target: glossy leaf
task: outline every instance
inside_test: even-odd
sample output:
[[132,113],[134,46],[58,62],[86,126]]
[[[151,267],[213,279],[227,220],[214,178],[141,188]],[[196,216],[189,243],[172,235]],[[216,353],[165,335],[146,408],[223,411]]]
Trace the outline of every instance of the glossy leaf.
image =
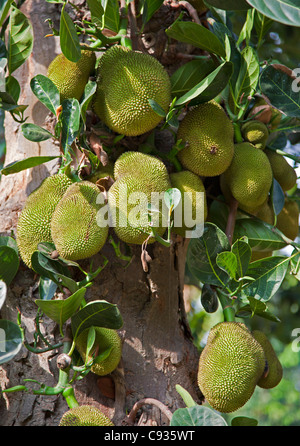
[[171,86],[172,96],[177,98],[177,99],[186,93],[194,87],[201,81],[210,73],[214,70],[215,64],[211,59],[203,60],[196,59],[186,63],[176,70],[170,78],[171,82]]
[[13,0],[2,0],[0,3],[0,27],[2,26],[9,12],[11,6],[13,2]]
[[163,0],[144,0],[143,3],[143,9],[142,16],[143,24],[146,24],[157,10],[160,8],[163,3]]
[[22,333],[18,325],[8,320],[1,319],[0,322],[0,364],[6,363],[14,358],[20,350],[22,346],[23,340]]
[[27,169],[40,165],[53,160],[60,157],[61,156],[37,156],[35,157],[30,157],[23,160],[13,162],[7,165],[1,170],[1,174],[6,175],[13,174],[21,171]]
[[148,101],[152,109],[155,113],[165,119],[166,113],[163,109],[156,101],[152,99],[148,99]]
[[204,309],[207,313],[213,313],[217,310],[219,306],[219,302],[218,297],[216,292],[210,285],[205,283],[202,288],[201,293],[201,303]]
[[242,50],[241,54],[241,58],[239,67],[239,71],[236,79],[232,79],[232,89],[234,93],[235,102],[241,105],[248,102],[248,96],[253,95],[257,86],[259,78],[259,62],[255,51],[251,46],[247,46]]
[[248,241],[245,236],[244,239],[239,239],[234,242],[231,249],[234,254],[235,254],[237,261],[237,274],[240,278],[246,275],[247,270],[250,262],[251,256],[251,249],[249,245]]
[[270,18],[275,21],[282,23],[286,25],[295,26],[300,26],[300,9],[299,0],[247,0],[247,3],[253,7],[266,16]]
[[191,407],[178,409],[174,412],[169,426],[228,426],[224,418],[216,412],[211,409],[210,408],[198,405],[196,405]]
[[103,21],[103,27],[107,28],[117,33],[118,33],[120,25],[119,3],[117,0],[101,0],[101,3],[104,10]]
[[75,139],[78,133],[80,121],[80,106],[78,100],[73,98],[74,99],[67,99],[63,101],[62,106],[62,111],[60,115],[60,121],[62,126],[61,131],[61,146],[65,153],[67,152],[69,147]]
[[12,5],[10,13],[9,32],[7,48],[8,58],[8,65],[9,73],[11,74],[18,68],[23,64],[30,55],[33,47],[33,34],[32,27],[26,16],[18,9]]
[[58,286],[57,283],[46,277],[41,277],[39,283],[39,295],[41,300],[50,300],[53,298]]
[[247,299],[249,303],[239,308],[236,314],[237,317],[245,318],[246,317],[252,317],[255,315],[274,322],[280,322],[280,319],[268,310],[268,308],[266,304],[260,300],[254,298],[250,296],[249,295]]
[[246,10],[252,7],[244,0],[225,0],[227,1],[221,0],[207,0],[206,3],[215,7],[215,8],[227,10]]
[[104,13],[104,10],[99,0],[87,0],[88,7],[91,14],[91,18],[93,23],[94,23],[101,28],[102,26],[102,17]]
[[260,220],[256,220],[247,218],[237,219],[234,232],[234,241],[244,236],[244,234],[247,234],[248,243],[251,248],[255,248],[257,250],[272,251],[280,249],[286,246],[286,242],[284,242],[280,234],[273,230],[273,226]]
[[75,26],[72,20],[68,14],[65,10],[65,5],[64,5],[61,12],[60,25],[59,36],[60,34],[60,45],[62,52],[67,59],[73,62],[77,62],[80,59],[81,55],[80,43]]
[[19,257],[15,250],[11,247],[2,245],[0,248],[0,280],[4,281],[8,286],[12,282],[14,278],[17,273],[19,266]]
[[97,85],[95,81],[88,81],[88,82],[85,87],[84,93],[81,99],[80,105],[81,109],[81,116],[84,122],[85,122],[86,118],[86,112],[89,105],[92,99],[97,87]]
[[47,140],[53,137],[53,135],[47,130],[35,124],[29,123],[24,123],[21,127],[22,132],[24,137],[29,140],[35,142],[39,142]]
[[47,77],[41,74],[39,74],[32,78],[30,84],[32,91],[39,100],[56,116],[56,111],[60,104],[60,95],[58,90],[54,83]]
[[270,194],[272,203],[273,203],[273,208],[275,215],[279,214],[283,208],[285,203],[285,194],[277,180],[273,177],[273,183]]
[[216,258],[216,262],[219,268],[226,272],[229,276],[230,278],[234,279],[236,278],[237,270],[237,259],[234,253],[232,252],[222,252],[218,254]]

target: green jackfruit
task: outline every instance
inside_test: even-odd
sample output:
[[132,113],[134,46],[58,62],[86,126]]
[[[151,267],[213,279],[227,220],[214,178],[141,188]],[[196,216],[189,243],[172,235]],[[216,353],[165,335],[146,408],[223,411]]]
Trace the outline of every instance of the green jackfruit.
[[52,238],[58,252],[62,258],[75,261],[88,258],[98,253],[105,243],[108,235],[108,223],[96,215],[104,203],[104,199],[100,205],[97,201],[100,195],[100,189],[94,184],[87,181],[73,183],[68,189],[56,207],[51,220],[51,232]]
[[110,178],[114,179],[114,165],[113,163],[109,163],[105,166],[101,165],[94,173],[86,178],[86,180],[92,182],[92,183],[96,183],[97,181],[102,179],[106,177],[112,177]]
[[261,122],[256,120],[246,122],[241,128],[241,131],[244,139],[254,145],[258,148],[264,150],[266,145],[267,140],[269,136],[269,131],[267,127],[264,123]]
[[51,219],[57,205],[72,182],[65,174],[57,174],[46,178],[38,188],[30,194],[26,201],[25,205],[19,217],[17,225],[17,242],[21,258],[26,265],[31,268],[31,257],[33,252],[37,250],[37,245],[42,242],[53,242],[51,234],[51,229],[50,225]]
[[244,206],[249,209],[255,209],[266,201],[272,184],[273,176],[271,167],[267,156],[264,151],[258,149],[250,143],[244,142],[235,145],[234,156],[231,164],[224,174],[224,180],[228,186],[234,198],[238,201],[240,206]]
[[[108,356],[105,359],[97,361],[91,366],[91,371],[96,374],[102,376],[109,374],[116,369],[120,361],[122,353],[122,346],[121,339],[116,330],[99,327],[94,327],[95,331],[95,340],[88,357],[88,361],[92,361],[93,353],[97,357],[109,349],[111,349]],[[86,362],[86,352],[89,329],[89,327],[79,334],[75,341],[76,348],[80,354],[81,358]]]
[[298,235],[299,231],[299,207],[297,202],[293,200],[286,198],[284,206],[280,213],[278,214],[277,219],[276,227],[287,237],[291,240],[295,240]]
[[229,166],[233,158],[234,152],[234,138],[233,125],[222,108],[215,100],[199,105],[189,111],[180,123],[177,134],[177,140],[181,139],[186,145],[178,154],[178,159],[185,168],[200,176],[209,177],[217,176],[224,172]]
[[93,51],[85,50],[81,50],[81,57],[77,63],[73,62],[67,59],[62,53],[56,56],[50,64],[47,73],[48,78],[55,84],[59,91],[61,102],[66,99],[74,98],[79,100],[83,94],[86,85],[90,76],[94,70],[96,61],[96,57]]
[[277,180],[283,190],[283,191],[287,191],[291,189],[296,185],[297,179],[297,175],[295,170],[288,162],[285,157],[267,148],[265,152],[267,154],[273,173],[274,178]]
[[[195,224],[203,224],[207,217],[207,205],[205,189],[201,178],[195,174],[189,171],[181,171],[170,174],[171,186],[178,189],[181,193],[181,201],[175,209],[174,214],[174,222],[175,226],[172,228],[172,232],[176,233],[186,238],[186,231],[192,231],[193,227],[183,224],[189,220],[195,221]],[[182,224],[179,226],[176,225],[176,221],[177,211],[182,218]],[[197,198],[196,194],[197,192],[203,193]]]
[[111,420],[101,412],[98,408],[91,406],[85,405],[75,407],[65,412],[60,421],[59,426],[114,426]]
[[147,132],[153,129],[159,124],[162,119],[151,107],[149,100],[154,100],[167,113],[171,99],[171,83],[167,72],[157,59],[149,55],[117,45],[115,45],[105,52],[99,62],[97,73],[97,88],[93,104],[94,110],[101,120],[112,130],[120,134],[131,136],[136,136]]
[[257,383],[263,374],[265,367],[265,357],[263,349],[244,324],[236,322],[223,322],[214,326],[211,330],[208,337],[206,345],[200,355],[198,373],[198,384],[200,389],[208,403],[216,410],[225,413],[236,411],[246,403],[252,395],[255,389]]
[[282,366],[274,350],[272,345],[266,335],[262,332],[258,330],[253,330],[252,334],[256,340],[260,343],[264,351],[268,367],[268,372],[266,376],[261,377],[257,384],[259,387],[267,389],[276,387],[281,380],[283,375],[283,371]]
[[[162,213],[152,212],[152,226],[161,237],[164,233],[167,226],[167,208],[164,202],[163,196],[165,191],[171,187],[169,176],[165,165],[155,157],[137,152],[126,152],[116,161],[114,173],[116,181],[110,188],[108,192],[108,202],[113,221],[112,225],[115,232],[120,239],[129,244],[142,244],[148,237],[151,232],[148,217],[148,204],[154,207]],[[156,240],[152,237],[148,242],[152,242]]]

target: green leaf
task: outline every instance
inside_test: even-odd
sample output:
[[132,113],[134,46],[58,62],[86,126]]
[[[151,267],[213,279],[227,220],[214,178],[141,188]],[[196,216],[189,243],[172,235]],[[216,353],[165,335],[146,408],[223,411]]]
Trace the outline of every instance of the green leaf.
[[254,27],[257,35],[258,43],[261,43],[263,39],[271,27],[274,22],[270,19],[264,15],[262,14],[257,10],[255,10],[254,19]]
[[228,426],[224,418],[216,412],[209,408],[197,405],[186,408],[178,409],[174,412],[169,426]]
[[12,6],[10,14],[9,28],[8,45],[8,65],[9,73],[12,74],[16,69],[22,65],[32,52],[33,44],[33,34],[32,27],[26,16],[18,9],[16,7]]
[[94,344],[96,336],[96,332],[94,326],[91,326],[89,329],[87,338],[86,349],[86,360],[88,360],[88,357],[91,350]]
[[280,110],[289,117],[300,117],[300,91],[297,85],[297,78],[295,79],[282,70],[275,66],[269,65],[262,71],[259,82],[261,93],[268,98],[269,101],[272,106]]
[[236,417],[231,420],[231,426],[256,426],[258,425],[258,421],[256,419],[243,416],[238,416],[240,417]]
[[153,15],[161,6],[163,4],[163,0],[144,0],[143,3],[143,7],[142,20],[144,25],[150,20]]
[[86,121],[86,115],[87,109],[92,99],[97,87],[97,83],[94,81],[88,81],[88,82],[85,87],[84,93],[80,103],[81,111],[81,116],[84,122]]
[[91,15],[92,22],[94,23],[101,28],[102,26],[102,17],[104,13],[104,10],[99,0],[87,0],[88,7],[90,11]]
[[258,220],[246,218],[240,218],[236,222],[233,239],[234,241],[241,238],[246,234],[250,248],[260,251],[272,251],[281,249],[286,246],[286,242],[284,242],[280,234],[275,231],[274,230],[273,226],[261,220]]
[[60,45],[62,52],[67,59],[71,61],[76,63],[80,59],[81,55],[80,43],[75,26],[72,20],[65,10],[65,5],[64,5],[61,12],[60,27],[59,33],[60,37]]
[[227,10],[246,10],[252,7],[245,0],[225,0],[227,1],[221,0],[206,0],[206,3],[215,7],[215,8]]
[[263,302],[250,296],[249,298],[248,296],[248,301],[249,303],[239,308],[237,312],[236,313],[236,317],[242,317],[240,318],[248,317],[252,317],[255,315],[274,322],[280,322],[280,319],[269,311],[266,304]]
[[102,7],[104,8],[103,23],[103,27],[111,30],[117,33],[118,33],[120,25],[119,3],[117,0],[101,0]]
[[187,253],[187,264],[190,271],[196,279],[203,283],[219,286],[224,286],[224,284],[228,282],[228,275],[223,270],[219,268],[216,262],[217,255],[221,252],[231,250],[227,236],[215,225],[211,223],[205,223],[203,235],[199,238],[194,238],[190,240]]
[[248,4],[250,5],[266,16],[270,18],[275,21],[282,23],[286,25],[295,26],[300,26],[300,9],[299,0],[247,0]]
[[178,392],[183,400],[187,407],[192,407],[196,405],[195,401],[193,399],[187,390],[185,390],[182,386],[177,384],[175,387],[177,392]]
[[110,303],[104,300],[96,300],[98,301],[93,301],[84,306],[80,311],[72,316],[71,321],[71,326],[74,339],[85,329],[91,327],[91,326],[108,328],[113,329],[118,329],[122,327],[123,321],[120,313],[116,305]]
[[283,208],[285,203],[285,194],[277,180],[274,177],[270,195],[273,206],[273,208],[275,215],[279,214]]
[[212,59],[202,60],[196,59],[186,63],[176,70],[170,78],[171,82],[171,86],[172,96],[177,98],[177,99],[189,91],[194,87],[201,81],[210,73],[214,70],[215,64]]
[[60,94],[57,88],[53,82],[47,77],[43,75],[39,74],[30,80],[30,85],[32,90],[36,97],[56,116],[56,111],[60,104]]
[[42,311],[46,315],[51,319],[58,323],[60,327],[76,312],[80,305],[85,295],[86,288],[81,288],[69,297],[67,299],[49,300],[38,299],[34,301]]
[[216,292],[210,285],[205,283],[202,288],[201,293],[201,303],[204,309],[207,313],[212,313],[216,312],[219,306],[219,300]]
[[8,286],[12,282],[14,278],[17,273],[19,266],[19,257],[15,250],[9,246],[2,245],[0,248],[0,280],[4,281]]
[[67,99],[63,101],[62,106],[62,111],[60,115],[60,121],[62,125],[61,134],[61,146],[65,153],[67,152],[72,143],[75,139],[78,133],[80,121],[80,106],[78,100],[73,98],[74,99]]
[[167,117],[166,116],[166,112],[163,109],[156,101],[152,99],[148,99],[148,101],[153,111],[157,114],[163,118]]
[[23,341],[22,333],[18,325],[8,320],[1,319],[0,322],[0,364],[5,363],[13,359],[21,349]]
[[185,21],[187,22],[179,21],[175,21],[166,31],[166,33],[169,37],[179,41],[187,43],[206,51],[210,53],[213,53],[225,58],[226,54],[225,49],[221,42],[213,33],[203,26],[199,24],[193,22]]
[[168,208],[169,209],[173,208],[174,209],[177,207],[181,200],[181,193],[179,189],[175,188],[169,188],[164,194],[164,201],[166,205]]
[[9,10],[14,0],[2,0],[0,3],[0,28],[2,27],[3,23],[5,20],[9,12]]
[[1,170],[1,174],[6,175],[13,174],[19,172],[23,170],[37,166],[53,160],[54,159],[61,157],[59,156],[38,156],[34,157],[30,157],[23,160],[13,162],[7,165]]
[[21,127],[22,132],[24,137],[29,140],[35,142],[39,142],[47,140],[55,136],[50,133],[50,132],[43,128],[35,124],[28,123],[24,123]]
[[10,75],[6,79],[6,92],[12,97],[16,104],[18,102],[20,94],[21,89],[20,88],[19,81],[18,83],[17,79]]
[[0,281],[0,311],[6,299],[7,293],[7,286],[5,282],[1,280]]
[[234,242],[231,249],[234,254],[235,254],[237,261],[237,273],[239,277],[243,277],[246,273],[250,262],[251,256],[251,249],[249,245],[248,240],[246,240],[245,236],[244,238],[239,239]]
[[252,9],[247,11],[247,16],[241,31],[236,45],[239,46],[244,40],[247,47],[249,44],[254,23],[254,17],[255,11],[256,10]]
[[224,252],[219,253],[216,258],[216,262],[219,268],[226,272],[229,276],[230,278],[234,279],[236,278],[237,270],[237,259],[234,253],[232,252],[228,252],[224,251]]
[[39,295],[41,300],[51,300],[53,297],[57,289],[57,283],[46,277],[40,277],[39,286]]

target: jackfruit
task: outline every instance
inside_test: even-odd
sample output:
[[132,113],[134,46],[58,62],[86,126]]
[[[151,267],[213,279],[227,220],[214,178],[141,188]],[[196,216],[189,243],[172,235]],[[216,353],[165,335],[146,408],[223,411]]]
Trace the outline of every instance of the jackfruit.
[[267,148],[265,152],[268,157],[272,170],[274,178],[277,180],[283,190],[283,191],[287,191],[291,189],[296,185],[297,179],[297,175],[295,170],[288,162],[285,157]]
[[[109,374],[116,369],[120,361],[122,353],[122,346],[121,339],[116,330],[100,327],[94,327],[95,331],[95,340],[88,356],[88,361],[92,360],[94,353],[96,357],[105,352],[106,350],[111,349],[110,353],[104,360],[95,362],[91,367],[91,371],[96,374],[102,376]],[[79,334],[75,341],[76,348],[84,362],[86,360],[86,352],[89,327]]]
[[98,205],[98,199],[100,195],[100,189],[94,184],[87,181],[73,183],[68,189],[56,207],[51,220],[51,233],[56,249],[62,258],[75,261],[88,258],[98,253],[105,243],[108,233],[108,223],[96,215],[104,203],[104,199]]
[[92,183],[96,183],[97,181],[102,179],[106,177],[112,177],[110,178],[114,179],[114,164],[110,162],[105,166],[101,165],[95,172],[87,177],[86,180],[92,182]]
[[235,144],[234,155],[231,165],[224,174],[224,180],[228,186],[230,191],[233,196],[239,203],[240,207],[244,206],[249,209],[255,209],[266,201],[272,184],[273,176],[271,167],[267,156],[264,151],[258,149],[250,143],[244,141],[243,143]]
[[[186,231],[192,231],[194,224],[203,224],[207,217],[207,205],[205,188],[200,177],[189,171],[181,171],[179,172],[171,173],[170,176],[171,184],[172,188],[177,188],[181,193],[181,201],[175,209],[174,212],[174,225],[171,231],[183,237],[186,237]],[[202,193],[197,197],[196,192]],[[180,225],[176,225],[178,220]],[[193,226],[190,225],[194,222]]]
[[281,120],[282,115],[281,112],[270,105],[261,97],[256,97],[254,104],[249,114],[249,118],[251,116],[256,120],[262,122],[267,125],[273,130],[277,128]]
[[[169,176],[165,165],[155,157],[137,152],[126,152],[115,163],[114,175],[116,180],[110,188],[108,192],[108,201],[109,207],[112,217],[112,225],[115,232],[118,237],[125,242],[131,244],[141,244],[149,237],[151,230],[149,225],[148,212],[148,206],[151,206],[151,218],[152,228],[162,237],[168,225],[167,214],[167,208],[164,202],[164,192],[171,187]],[[153,237],[147,241],[150,243],[156,241]]]
[[93,51],[85,50],[81,50],[81,57],[77,63],[73,62],[67,59],[62,53],[56,56],[50,64],[47,73],[48,78],[55,84],[59,91],[61,102],[66,99],[74,98],[78,100],[82,97],[85,87],[89,79],[89,77],[95,69],[96,57]]
[[262,377],[265,367],[265,355],[263,349],[243,323],[233,322],[221,322],[214,326],[211,330],[208,337],[206,345],[200,355],[198,373],[198,384],[200,389],[208,403],[216,410],[225,413],[236,411],[246,403],[252,395],[258,381]]
[[111,420],[101,412],[98,408],[91,406],[85,405],[75,407],[71,409],[64,413],[60,421],[59,426],[114,426]]
[[57,205],[72,182],[65,174],[57,174],[46,178],[38,188],[31,193],[27,199],[24,207],[19,217],[17,225],[17,242],[20,255],[24,263],[30,268],[32,267],[31,258],[33,252],[37,250],[38,244],[42,242],[53,242],[51,234],[51,229],[50,224],[53,213]]
[[242,125],[241,130],[243,138],[254,145],[258,148],[264,150],[269,136],[269,131],[267,127],[264,123],[261,122],[256,120],[252,120],[247,122]]
[[166,112],[168,111],[171,99],[171,83],[167,72],[157,59],[149,55],[117,45],[115,45],[105,52],[100,59],[97,71],[97,88],[93,104],[94,110],[100,119],[112,130],[118,133],[128,136],[135,136],[143,134],[155,128],[163,118],[152,109],[149,100],[153,100]]
[[180,140],[187,145],[178,153],[178,159],[185,168],[200,176],[209,177],[217,176],[224,172],[230,165],[234,154],[234,135],[233,126],[226,114],[224,110],[219,104],[213,101],[201,104],[189,111],[180,123],[177,134],[177,140]]
[[260,343],[264,351],[268,367],[268,372],[266,376],[262,376],[257,383],[259,387],[267,389],[276,387],[281,380],[283,375],[283,371],[282,366],[275,352],[271,343],[267,337],[264,333],[258,330],[253,330],[252,334],[256,340]]
[[276,226],[285,236],[291,240],[295,240],[298,235],[299,231],[299,207],[297,202],[291,199],[286,198],[284,206],[279,215],[278,213]]
[[271,225],[274,225],[275,220],[275,216],[273,208],[269,201],[270,200],[266,200],[259,208],[257,208],[254,214],[256,217],[267,223]]

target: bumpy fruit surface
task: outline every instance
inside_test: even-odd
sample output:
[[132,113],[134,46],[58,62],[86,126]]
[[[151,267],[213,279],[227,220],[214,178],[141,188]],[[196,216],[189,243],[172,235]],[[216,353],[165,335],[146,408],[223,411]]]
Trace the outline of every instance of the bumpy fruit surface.
[[285,157],[267,148],[265,153],[266,153],[268,157],[273,173],[274,178],[277,180],[283,190],[283,191],[287,191],[293,188],[296,184],[297,179],[297,175],[295,170],[288,162]]
[[251,143],[256,147],[260,149],[265,149],[266,143],[269,135],[269,131],[267,127],[264,123],[261,122],[256,120],[246,122],[242,127],[241,130],[243,136],[245,140]]
[[162,119],[151,107],[149,100],[154,100],[167,113],[171,99],[171,86],[168,74],[159,61],[152,56],[117,45],[115,45],[105,52],[99,62],[97,73],[97,88],[93,105],[95,112],[104,123],[115,132],[129,136],[136,136],[147,132],[153,129],[159,124]]
[[178,159],[184,167],[198,175],[206,177],[218,176],[228,168],[232,160],[234,152],[233,127],[223,108],[214,101],[211,101],[197,106],[186,114],[179,126],[177,134],[177,139],[182,141],[186,146],[178,152]]
[[65,412],[60,421],[59,426],[114,426],[111,420],[101,412],[98,408],[91,406],[85,405],[75,407]]
[[106,240],[108,233],[108,223],[98,217],[97,213],[101,210],[104,200],[98,205],[98,200],[100,193],[99,187],[92,183],[87,181],[83,181],[72,184],[68,189],[56,207],[51,220],[51,235],[56,248],[61,257],[65,259],[74,261],[91,257],[100,251]]
[[252,395],[258,381],[261,377],[264,371],[265,365],[265,357],[263,349],[244,324],[235,322],[223,322],[214,326],[211,330],[208,337],[207,343],[200,356],[198,374],[198,384],[200,389],[208,403],[215,409],[221,412],[226,413],[236,411],[246,403]]
[[61,102],[65,99],[75,98],[79,101],[82,96],[90,75],[94,70],[96,59],[94,51],[82,50],[81,57],[78,62],[72,62],[66,58],[63,54],[59,54],[49,65],[47,75],[50,80],[55,84],[59,91]]
[[[203,224],[207,217],[207,205],[205,188],[200,177],[189,171],[181,171],[170,174],[170,177],[172,188],[177,188],[181,193],[181,201],[175,209],[174,213],[175,226],[171,228],[173,232],[185,237],[187,236],[187,231],[192,231],[193,226],[184,224],[189,222],[189,220],[195,222],[195,224]],[[182,218],[182,225],[176,225],[176,214],[178,210]],[[197,199],[197,192],[201,193]]]
[[268,371],[267,376],[261,377],[257,384],[259,387],[267,389],[276,387],[281,380],[283,375],[283,371],[282,366],[274,350],[272,345],[266,335],[262,332],[258,330],[254,330],[252,333],[256,340],[260,343],[263,348],[267,362],[268,366]]
[[19,217],[17,227],[17,242],[20,255],[25,264],[31,268],[31,257],[33,252],[37,250],[37,245],[42,242],[53,242],[51,234],[51,229],[50,225],[51,219],[57,205],[72,182],[65,174],[57,174],[50,177],[46,178],[38,188],[30,194],[26,201],[25,205]]
[[[122,346],[120,337],[116,330],[99,327],[94,327],[96,335],[94,343],[89,354],[88,361],[91,361],[93,353],[97,352],[95,356],[99,356],[102,353],[111,348],[109,355],[106,359],[94,363],[91,369],[92,372],[98,375],[103,376],[112,372],[118,365],[120,361],[122,353]],[[76,348],[85,362],[86,360],[86,349],[89,329],[85,329],[75,340]]]
[[299,207],[296,201],[286,198],[284,206],[280,213],[278,214],[277,219],[276,227],[287,237],[291,240],[294,240],[298,236],[299,230]]

